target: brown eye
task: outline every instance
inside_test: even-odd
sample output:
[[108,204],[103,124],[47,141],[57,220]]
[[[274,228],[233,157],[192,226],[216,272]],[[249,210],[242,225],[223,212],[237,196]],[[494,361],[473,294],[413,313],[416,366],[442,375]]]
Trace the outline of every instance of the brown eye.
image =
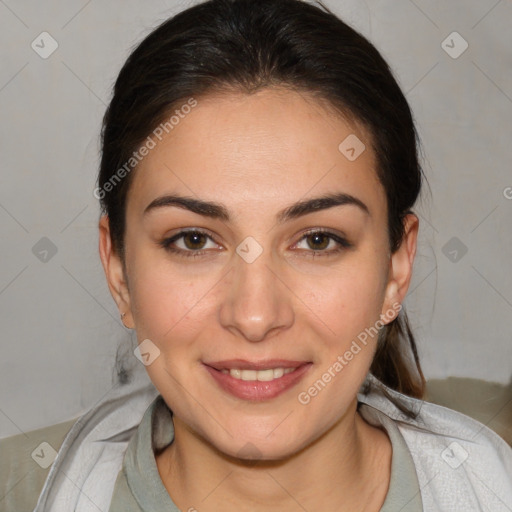
[[188,232],[182,236],[184,243],[187,249],[194,250],[202,249],[206,243],[208,238],[203,233],[197,232]]
[[196,229],[192,229],[188,230],[184,230],[169,238],[163,240],[158,244],[167,251],[181,256],[192,257],[199,257],[205,255],[212,250],[222,250],[222,247],[217,244],[209,233]]
[[330,239],[332,238],[323,233],[319,232],[318,233],[314,233],[307,236],[306,238],[309,248],[313,250],[322,250],[326,249],[329,245]]
[[295,244],[294,248],[299,249],[306,255],[327,256],[336,254],[344,250],[350,249],[354,246],[343,237],[330,231],[325,231],[321,229],[316,229],[305,233],[301,239]]

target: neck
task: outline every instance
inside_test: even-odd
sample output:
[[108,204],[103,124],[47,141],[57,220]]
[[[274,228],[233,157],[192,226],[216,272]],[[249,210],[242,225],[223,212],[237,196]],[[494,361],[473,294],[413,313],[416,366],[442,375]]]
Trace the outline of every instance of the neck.
[[391,444],[385,432],[366,423],[356,411],[357,401],[354,402],[344,417],[313,443],[285,460],[275,461],[243,461],[222,455],[212,446],[189,430],[174,416],[175,440],[156,459],[161,478],[171,497],[180,510],[198,510],[205,512],[227,509],[243,512],[276,511],[318,510],[320,503],[323,510],[354,511],[364,510],[368,512],[379,511],[385,499],[389,484],[391,463]]

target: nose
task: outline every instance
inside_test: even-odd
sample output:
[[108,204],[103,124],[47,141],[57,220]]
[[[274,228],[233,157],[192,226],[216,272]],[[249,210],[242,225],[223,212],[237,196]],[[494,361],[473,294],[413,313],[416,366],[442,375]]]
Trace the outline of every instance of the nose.
[[285,285],[279,277],[279,270],[272,268],[272,258],[265,251],[251,264],[235,254],[234,268],[229,273],[225,282],[225,290],[219,313],[221,325],[239,337],[242,337],[252,342],[262,341],[290,327],[294,321],[294,313],[290,289]]

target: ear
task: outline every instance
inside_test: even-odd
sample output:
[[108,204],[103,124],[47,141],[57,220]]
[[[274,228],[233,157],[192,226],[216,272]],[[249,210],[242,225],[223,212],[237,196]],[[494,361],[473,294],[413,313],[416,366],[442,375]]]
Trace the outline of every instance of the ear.
[[108,216],[105,215],[100,218],[99,225],[99,251],[101,260],[109,288],[110,292],[116,303],[121,314],[126,313],[122,320],[126,328],[133,328],[133,320],[130,303],[129,291],[123,264],[120,257],[113,247]]
[[398,315],[410,284],[417,244],[417,238],[419,226],[419,218],[414,214],[409,212],[404,219],[404,237],[400,246],[390,257],[388,276],[388,281],[386,286],[385,297],[381,314],[381,318],[384,323],[388,323],[394,319]]

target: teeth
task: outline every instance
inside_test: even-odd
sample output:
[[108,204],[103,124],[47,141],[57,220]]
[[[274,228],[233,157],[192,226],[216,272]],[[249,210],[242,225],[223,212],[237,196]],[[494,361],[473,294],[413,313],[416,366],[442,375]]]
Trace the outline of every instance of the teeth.
[[269,369],[256,371],[257,370],[223,369],[221,373],[230,374],[234,378],[246,381],[270,381],[281,377],[286,374],[293,372],[297,368],[277,368],[273,369]]

